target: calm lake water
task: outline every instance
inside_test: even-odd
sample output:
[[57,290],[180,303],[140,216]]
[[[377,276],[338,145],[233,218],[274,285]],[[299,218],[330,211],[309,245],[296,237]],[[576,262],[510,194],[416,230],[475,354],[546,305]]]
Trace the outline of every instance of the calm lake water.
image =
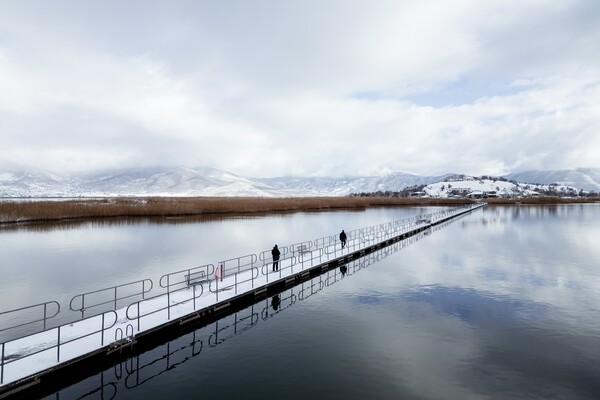
[[[274,301],[270,298],[53,394],[47,398],[184,399],[191,398],[378,399],[599,399],[600,394],[600,204],[583,205],[486,207],[420,236],[384,250],[281,293]],[[167,272],[270,249],[275,242],[280,246],[407,217],[437,208],[390,208],[358,212],[304,213],[262,217],[206,221],[174,220],[47,225],[0,229],[1,254],[0,311],[52,299],[66,305],[74,294],[145,278],[156,279]]]

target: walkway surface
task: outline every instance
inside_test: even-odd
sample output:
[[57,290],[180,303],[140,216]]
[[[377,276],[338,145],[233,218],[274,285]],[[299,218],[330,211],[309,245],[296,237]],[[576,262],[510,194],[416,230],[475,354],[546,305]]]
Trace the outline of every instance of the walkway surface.
[[[46,371],[58,368],[67,363],[72,363],[98,351],[109,353],[127,345],[135,343],[136,336],[152,330],[156,330],[175,320],[183,321],[187,318],[192,318],[204,310],[215,309],[242,295],[263,293],[268,286],[292,279],[299,275],[337,260],[342,260],[350,254],[357,254],[378,244],[402,237],[407,237],[481,207],[486,204],[474,204],[346,232],[348,237],[347,245],[343,249],[336,235],[282,247],[278,271],[273,271],[271,255],[269,251],[222,261],[215,266],[211,264],[170,273],[163,276],[159,283],[162,293],[133,302],[126,307],[108,311],[47,330],[0,344],[0,396],[13,388],[26,385]],[[84,295],[79,295],[76,302],[84,303]],[[102,289],[113,291],[117,297],[117,287]],[[145,288],[140,295],[145,297]]]

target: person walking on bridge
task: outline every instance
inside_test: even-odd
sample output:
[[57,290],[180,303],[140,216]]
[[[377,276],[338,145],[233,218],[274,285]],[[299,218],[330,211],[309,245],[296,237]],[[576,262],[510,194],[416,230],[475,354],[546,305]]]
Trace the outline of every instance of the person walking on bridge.
[[345,248],[346,243],[347,239],[347,236],[343,229],[339,236],[340,241],[342,246],[342,249]]
[[273,262],[272,270],[274,271],[278,271],[279,269],[279,264],[280,252],[277,245],[275,245],[271,251]]

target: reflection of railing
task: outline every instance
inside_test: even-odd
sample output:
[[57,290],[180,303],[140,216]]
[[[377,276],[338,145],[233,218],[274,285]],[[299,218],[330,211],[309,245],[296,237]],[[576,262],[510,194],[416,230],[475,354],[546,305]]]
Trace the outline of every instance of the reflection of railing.
[[[57,316],[60,311],[60,304],[55,301],[51,301],[26,307],[16,309],[0,313],[0,322],[2,322],[2,319],[17,315],[33,310],[40,308],[43,310],[43,314],[42,318],[31,320],[15,325],[0,329],[0,332],[3,332],[26,326],[41,322],[43,323],[43,327],[42,331],[46,329],[46,324],[47,320]],[[56,312],[49,316],[48,310],[49,306],[56,306]],[[3,322],[1,326],[7,326]]]
[[[172,342],[166,343],[166,353],[145,363],[140,365],[140,360],[141,356],[134,357],[125,362],[125,367],[127,374],[125,378],[125,388],[131,389],[141,385],[186,362],[192,358],[197,356],[203,351],[203,340],[197,338],[197,331],[191,332],[191,342],[185,342],[185,345],[177,347],[171,351]],[[179,353],[185,353],[189,349],[192,351],[188,354],[184,354],[183,359],[173,362],[172,358]],[[162,361],[166,362],[165,367],[160,369],[155,373],[152,368],[159,366]],[[122,376],[122,370],[118,373],[114,372],[119,380]],[[147,378],[142,374],[149,372]],[[118,364],[120,365],[122,369],[122,364]]]
[[[250,329],[258,323],[259,317],[258,313],[254,312],[254,306],[250,306],[250,314],[242,317],[237,318],[239,313],[234,313],[234,322],[225,325],[224,327],[222,323],[220,328],[218,324],[224,320],[216,321],[214,332],[208,337],[208,345],[211,347],[215,347],[229,339]],[[241,324],[241,327],[237,327]]]
[[[298,298],[294,291],[294,287],[281,293],[272,296],[269,304],[267,299],[267,303],[261,312],[261,318],[264,320],[290,307],[295,304]],[[269,312],[271,308],[274,311]]]
[[[153,287],[153,282],[149,279],[144,279],[120,285],[88,292],[74,296],[71,300],[69,306],[72,311],[80,311],[83,319],[86,310],[108,304],[113,304],[116,310],[118,301],[138,296],[144,297]],[[88,299],[92,296],[92,301],[94,301],[93,295],[101,298],[90,304]],[[120,291],[126,291],[126,294],[119,295]],[[78,300],[78,305],[74,305],[75,300]],[[133,290],[133,293],[127,292],[127,290]],[[113,296],[106,300],[105,300],[107,296]],[[86,305],[86,297],[87,296],[88,302]]]
[[[101,374],[101,384],[99,387],[95,388],[80,396],[75,398],[75,399],[79,400],[87,398],[91,396],[97,397],[95,395],[99,394],[101,400],[111,400],[115,398],[117,391],[117,386],[115,382],[103,383],[104,371]],[[105,394],[108,392],[108,395]]]
[[[310,297],[322,290],[325,287],[319,275],[319,279],[318,281],[314,278],[308,281],[304,282],[300,285],[301,289],[298,295],[299,300],[305,300]],[[309,293],[307,293],[307,288],[311,289]],[[315,286],[318,288],[315,290]]]
[[[149,361],[145,362],[141,361],[143,355],[132,358],[125,362],[125,368],[127,372],[125,379],[125,388],[131,389],[141,385],[186,362],[192,358],[198,356],[202,351],[204,347],[204,340],[198,338],[199,332],[207,328],[201,328],[190,334],[192,338],[188,339],[185,336],[166,344],[166,349],[165,353]],[[229,317],[225,317],[215,323],[214,328],[206,340],[210,347],[215,347],[230,338],[240,334],[250,329],[259,322],[258,313],[254,312],[254,306],[250,306],[248,315],[238,317],[242,312],[234,313],[234,322],[223,325],[223,322]],[[177,341],[185,343],[185,345],[179,346],[172,350],[173,343]],[[185,356],[181,359],[176,361],[171,360],[179,353]],[[157,366],[162,368],[155,370]]]

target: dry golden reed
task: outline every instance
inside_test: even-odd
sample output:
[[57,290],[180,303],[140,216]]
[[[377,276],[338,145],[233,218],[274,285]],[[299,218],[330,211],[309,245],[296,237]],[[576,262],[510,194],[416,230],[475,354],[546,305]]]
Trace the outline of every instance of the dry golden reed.
[[[365,197],[316,197],[294,198],[252,198],[230,197],[155,197],[143,198],[119,197],[115,198],[55,201],[21,202],[0,202],[0,223],[7,223],[101,218],[132,217],[168,217],[257,214],[304,211],[318,211],[363,209],[370,207],[415,206],[455,206],[473,203],[468,199]],[[570,199],[554,197],[537,197],[533,198],[509,199],[492,198],[484,200],[490,204],[557,204],[566,203],[597,202],[599,198],[588,198]]]
[[340,209],[356,209],[383,206],[434,205],[458,205],[470,203],[470,200],[452,199],[428,199],[369,197],[319,197],[297,198],[264,198],[170,197],[130,198],[120,197],[118,198],[54,201],[24,202],[0,202],[0,222],[8,223],[36,221],[47,221],[68,219],[122,217],[161,217],[264,213],[303,211],[322,211]]

